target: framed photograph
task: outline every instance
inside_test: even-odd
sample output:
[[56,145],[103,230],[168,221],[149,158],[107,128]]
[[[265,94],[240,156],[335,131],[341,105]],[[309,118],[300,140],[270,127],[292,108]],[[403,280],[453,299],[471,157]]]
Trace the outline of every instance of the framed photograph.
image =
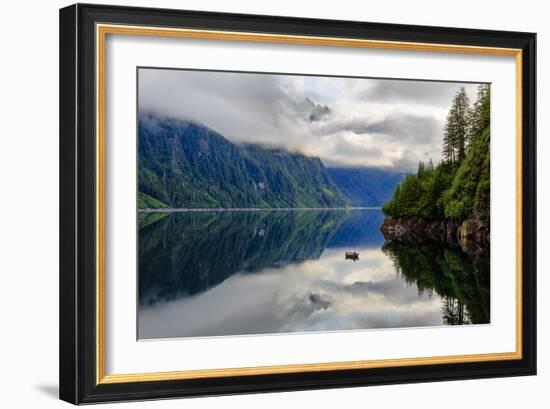
[[526,33],[92,5],[74,5],[60,10],[60,398],[74,404],[98,402],[358,386],[536,374],[536,283],[535,74],[536,34]]

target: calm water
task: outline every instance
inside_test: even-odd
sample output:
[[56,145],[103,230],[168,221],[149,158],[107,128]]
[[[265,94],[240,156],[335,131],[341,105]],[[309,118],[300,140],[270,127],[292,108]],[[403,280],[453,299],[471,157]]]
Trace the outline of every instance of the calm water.
[[[379,229],[384,217],[379,210],[331,210],[327,211],[258,211],[163,213],[140,214],[139,249],[139,299],[138,328],[139,338],[207,336],[291,332],[384,328],[485,323],[489,323],[489,263],[487,257],[471,257],[457,250],[432,244],[414,245],[386,244]],[[359,260],[345,259],[345,251],[359,252]]]

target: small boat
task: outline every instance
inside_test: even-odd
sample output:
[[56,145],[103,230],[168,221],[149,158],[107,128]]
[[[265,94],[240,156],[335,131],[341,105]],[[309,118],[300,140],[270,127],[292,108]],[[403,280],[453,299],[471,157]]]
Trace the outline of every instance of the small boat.
[[359,253],[354,251],[355,252],[345,252],[345,257],[346,261],[348,259],[355,261],[359,260]]

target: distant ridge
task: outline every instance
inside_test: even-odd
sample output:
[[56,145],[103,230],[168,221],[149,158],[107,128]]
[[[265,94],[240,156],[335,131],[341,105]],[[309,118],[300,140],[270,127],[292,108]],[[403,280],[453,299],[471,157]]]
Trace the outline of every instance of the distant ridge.
[[395,171],[376,168],[344,168],[337,167],[335,168],[327,168],[329,174],[349,201],[352,206],[381,206],[391,198],[396,187],[404,179],[404,173]]

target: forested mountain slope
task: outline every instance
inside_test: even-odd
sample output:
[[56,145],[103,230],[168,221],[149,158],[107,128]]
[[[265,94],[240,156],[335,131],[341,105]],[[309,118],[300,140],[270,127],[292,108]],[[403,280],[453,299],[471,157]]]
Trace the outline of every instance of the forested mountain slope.
[[220,134],[200,124],[147,114],[142,114],[139,120],[139,176],[140,208],[157,208],[165,206],[176,208],[316,208],[358,206],[380,206],[391,194],[402,175],[382,170],[359,168],[326,168],[320,159],[293,152],[250,144],[234,144]]

